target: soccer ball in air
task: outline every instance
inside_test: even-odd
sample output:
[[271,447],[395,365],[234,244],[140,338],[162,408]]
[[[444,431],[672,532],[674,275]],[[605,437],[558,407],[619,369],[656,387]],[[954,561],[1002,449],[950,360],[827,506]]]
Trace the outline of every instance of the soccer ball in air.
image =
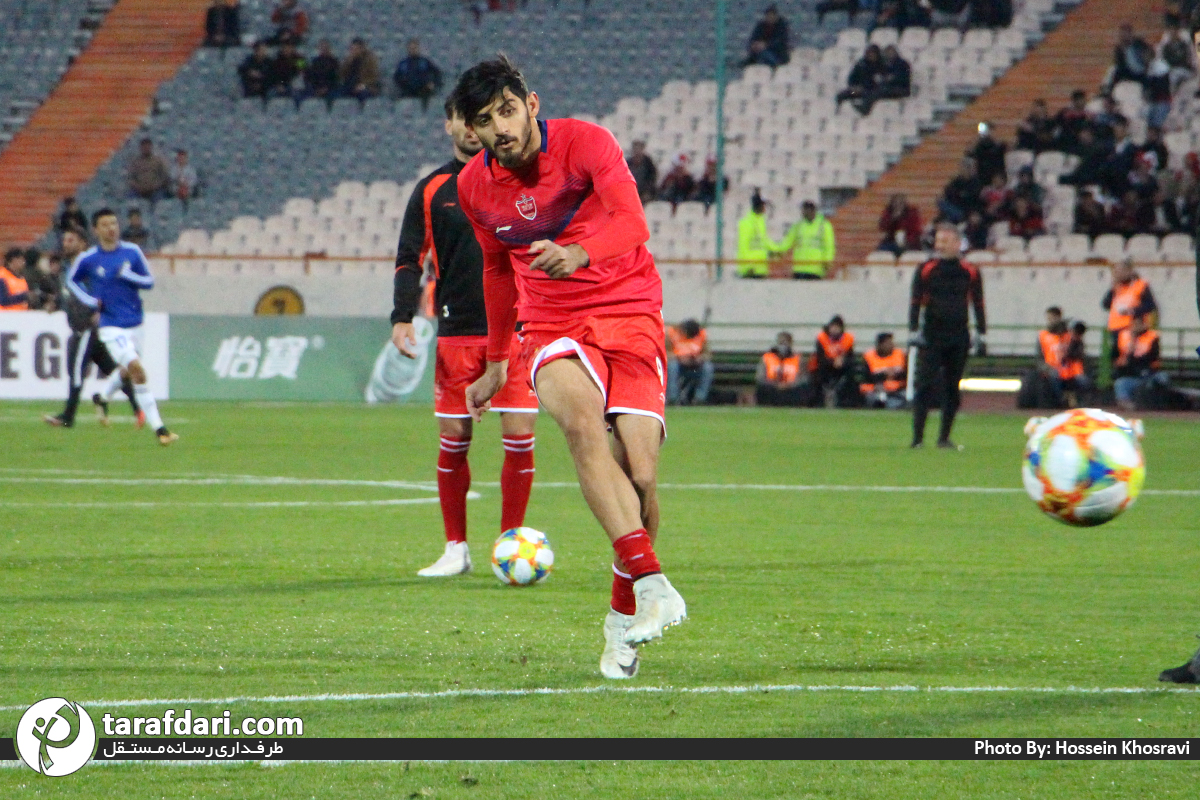
[[1127,421],[1115,415],[1096,409],[1076,409],[1045,418],[1033,418],[1025,425],[1028,439],[1023,458],[1022,475],[1026,491],[1042,511],[1064,523],[1076,526],[1095,526],[1110,521],[1132,505],[1141,490],[1145,477],[1145,462],[1139,443],[1142,433],[1141,421]]
[[504,531],[495,542],[492,553],[492,568],[498,579],[505,584],[517,586],[531,585],[542,581],[550,575],[554,561],[554,554],[544,533],[528,527],[519,527]]

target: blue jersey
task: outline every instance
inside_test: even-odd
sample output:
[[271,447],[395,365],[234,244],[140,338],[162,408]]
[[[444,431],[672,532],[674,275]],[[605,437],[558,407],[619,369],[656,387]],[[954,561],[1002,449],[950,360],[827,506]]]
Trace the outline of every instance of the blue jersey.
[[143,309],[139,291],[152,288],[154,284],[147,260],[139,246],[120,240],[115,249],[108,252],[97,246],[86,250],[77,257],[67,276],[67,287],[82,302],[92,308],[100,308],[100,326],[112,326],[130,328],[140,325],[143,320]]

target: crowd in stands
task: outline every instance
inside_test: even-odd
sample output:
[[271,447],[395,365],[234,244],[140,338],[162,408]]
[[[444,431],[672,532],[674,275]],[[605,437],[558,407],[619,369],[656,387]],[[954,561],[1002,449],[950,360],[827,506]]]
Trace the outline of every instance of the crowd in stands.
[[[657,166],[652,158],[646,151],[646,141],[638,140],[633,143],[627,163],[637,184],[639,195],[644,203],[660,200],[676,205],[683,202],[693,201],[705,203],[706,210],[716,201],[717,185],[717,165],[715,156],[710,156],[706,159],[703,171],[697,176],[692,174],[689,155],[680,152],[672,159],[671,168],[659,183]],[[727,176],[723,179],[724,189],[728,189],[729,182]]]
[[867,47],[863,57],[852,68],[847,79],[847,88],[836,96],[838,106],[847,101],[862,115],[867,116],[876,102],[882,99],[897,99],[909,97],[912,92],[912,66],[900,54],[895,45],[889,45],[881,50],[878,45],[872,44]]
[[870,30],[880,27],[892,27],[902,30],[909,27],[955,26],[964,28],[973,27],[1006,27],[1011,24],[1014,10],[1012,0],[823,0],[816,5],[819,22],[827,13],[846,12],[852,25],[860,11],[868,15]]
[[188,200],[198,196],[201,186],[196,168],[190,163],[188,151],[181,149],[175,151],[173,160],[169,165],[166,159],[155,150],[153,140],[147,137],[140,141],[138,154],[131,159],[126,167],[128,198],[146,202],[152,209],[159,200],[171,198],[180,200],[186,210]]
[[[272,97],[289,97],[298,104],[313,97],[330,103],[340,97],[353,97],[361,103],[384,93],[383,73],[377,56],[361,36],[353,39],[344,58],[338,59],[328,39],[318,41],[316,54],[309,58],[300,49],[309,30],[308,12],[295,0],[281,0],[272,12],[271,21],[275,28],[255,40],[252,51],[237,68],[244,98],[261,98],[264,103]],[[442,72],[430,58],[422,54],[419,40],[411,39],[407,45],[407,55],[397,63],[392,75],[393,95],[398,98],[419,99],[424,110],[443,85]],[[237,0],[215,0],[207,14],[205,44],[214,48],[240,44],[242,37]]]

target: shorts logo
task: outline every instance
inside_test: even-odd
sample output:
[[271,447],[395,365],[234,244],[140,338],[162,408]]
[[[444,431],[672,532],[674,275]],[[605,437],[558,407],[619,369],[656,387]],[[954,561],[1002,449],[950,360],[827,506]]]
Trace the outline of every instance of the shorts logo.
[[536,218],[537,214],[537,208],[535,199],[527,195],[523,194],[516,200],[516,207],[521,216],[527,220],[532,220]]
[[16,748],[22,760],[37,773],[55,777],[72,774],[86,764],[94,754],[98,741],[93,722],[83,707],[62,698],[46,698],[32,705],[21,717],[14,737]]
[[657,373],[661,383],[665,388],[665,383],[663,365],[661,359],[657,355],[655,358]]

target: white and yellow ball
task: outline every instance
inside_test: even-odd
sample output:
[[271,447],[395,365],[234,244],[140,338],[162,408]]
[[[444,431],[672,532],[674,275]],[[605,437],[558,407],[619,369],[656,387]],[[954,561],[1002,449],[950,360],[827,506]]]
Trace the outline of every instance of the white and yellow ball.
[[1145,461],[1139,442],[1143,431],[1139,420],[1127,421],[1113,414],[1095,409],[1075,409],[1047,418],[1033,418],[1026,426],[1027,441],[1021,473],[1026,491],[1043,512],[1067,524],[1078,526],[1095,526],[1110,521],[1134,503],[1145,480]]
[[495,542],[492,554],[492,568],[498,579],[505,584],[518,586],[531,585],[545,580],[551,572],[554,562],[554,554],[544,533],[528,527],[520,527],[505,531]]

